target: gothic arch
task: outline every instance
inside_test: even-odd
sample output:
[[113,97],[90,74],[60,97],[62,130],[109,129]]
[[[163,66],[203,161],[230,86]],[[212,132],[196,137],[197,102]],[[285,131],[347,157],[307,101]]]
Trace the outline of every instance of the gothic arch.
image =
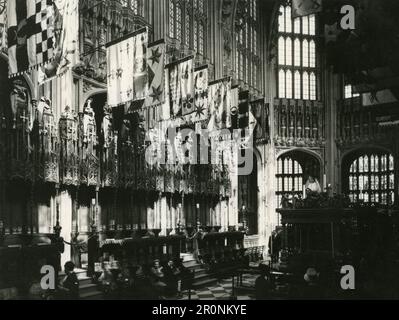
[[85,93],[84,94],[82,99],[80,102],[79,110],[83,110],[84,106],[89,98],[91,98],[97,95],[103,94],[107,94],[107,90],[102,88],[98,88],[100,89],[93,89]]
[[297,147],[299,148],[295,148],[284,150],[283,150],[277,153],[276,160],[278,159],[285,154],[293,152],[301,152],[306,153],[316,158],[318,161],[321,169],[323,166],[323,160],[320,154],[312,150],[304,148],[301,148]]

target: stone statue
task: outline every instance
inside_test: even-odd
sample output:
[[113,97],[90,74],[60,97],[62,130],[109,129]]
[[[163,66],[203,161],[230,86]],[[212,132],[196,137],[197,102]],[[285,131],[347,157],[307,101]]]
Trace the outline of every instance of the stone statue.
[[93,101],[90,97],[88,100],[84,109],[83,122],[83,143],[85,144],[89,143],[89,142],[91,138],[95,133],[95,114],[93,109],[91,105]]

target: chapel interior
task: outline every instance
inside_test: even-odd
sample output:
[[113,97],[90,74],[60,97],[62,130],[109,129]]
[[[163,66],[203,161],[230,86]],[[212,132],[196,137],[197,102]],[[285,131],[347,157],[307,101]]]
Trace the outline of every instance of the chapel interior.
[[[325,298],[399,298],[399,139],[399,53],[399,2],[395,0],[325,0],[317,12],[293,18],[291,0],[79,0],[79,37],[80,60],[70,71],[70,85],[66,86],[62,77],[39,84],[37,70],[30,70],[10,79],[8,48],[0,43],[0,235],[0,299],[23,299],[29,295],[33,284],[40,283],[42,265],[52,265],[60,279],[65,275],[64,264],[72,261],[79,279],[80,299],[129,298],[168,298],[168,294],[141,285],[155,263],[166,267],[170,260],[180,264],[186,273],[178,288],[179,298],[201,298],[201,290],[225,282],[232,286],[227,295],[218,298],[255,297],[255,283],[245,284],[246,280],[260,275],[260,265],[267,265],[273,285],[270,297],[279,299],[302,298],[304,274],[316,272]],[[228,78],[237,93],[236,129],[248,129],[252,144],[239,150],[252,163],[252,169],[244,175],[224,164],[188,165],[178,169],[166,166],[156,170],[145,165],[145,154],[148,135],[161,121],[163,104],[147,107],[140,100],[109,108],[107,98],[107,44],[143,28],[148,29],[148,43],[165,40],[165,65],[172,65],[192,55],[196,69],[207,65],[210,83]],[[356,269],[356,290],[341,290],[341,268],[348,265]],[[133,280],[132,291],[118,290],[118,279],[128,274]],[[178,123],[196,132],[208,126],[209,118],[196,123]],[[99,279],[105,268],[114,279],[106,289]],[[7,0],[0,0],[0,16],[5,13]],[[356,10],[342,13],[340,8],[349,4]],[[0,35],[7,26],[0,20]],[[349,27],[352,18],[356,28]]]

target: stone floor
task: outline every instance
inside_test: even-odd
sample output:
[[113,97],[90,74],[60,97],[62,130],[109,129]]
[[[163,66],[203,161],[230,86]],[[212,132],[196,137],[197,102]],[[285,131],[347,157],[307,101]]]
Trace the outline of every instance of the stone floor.
[[[232,300],[232,278],[219,281],[216,285],[213,286],[191,291],[191,300]],[[235,295],[238,300],[254,300],[254,289],[255,281],[257,276],[251,275],[244,275],[243,280],[242,287],[235,288]],[[182,300],[188,300],[189,298],[187,292],[184,292]]]

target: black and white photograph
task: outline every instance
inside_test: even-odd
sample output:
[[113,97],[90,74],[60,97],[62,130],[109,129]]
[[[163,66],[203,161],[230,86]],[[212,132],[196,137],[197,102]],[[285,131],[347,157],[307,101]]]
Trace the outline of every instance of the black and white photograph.
[[[107,300],[156,301],[146,316],[167,315],[190,318],[193,313],[210,318],[216,315],[246,315],[252,301],[344,301],[399,300],[399,0],[0,0],[0,300],[23,301]],[[197,310],[183,307],[192,301],[209,304]]]

